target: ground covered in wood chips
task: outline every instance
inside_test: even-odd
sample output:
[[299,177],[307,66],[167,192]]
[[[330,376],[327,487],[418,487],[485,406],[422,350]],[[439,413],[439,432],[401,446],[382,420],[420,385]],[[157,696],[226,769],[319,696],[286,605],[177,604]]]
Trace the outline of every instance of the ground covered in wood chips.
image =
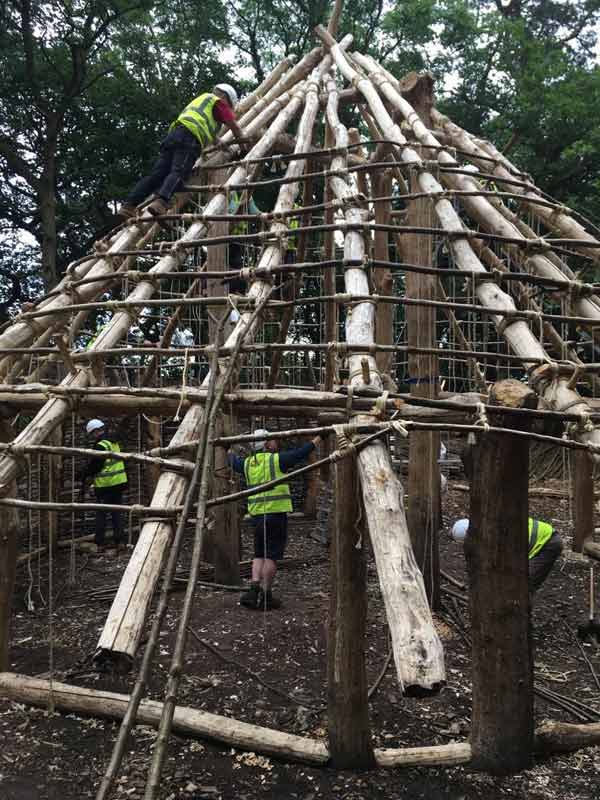
[[[238,594],[199,587],[192,626],[198,637],[217,649],[224,659],[190,637],[180,703],[296,734],[325,737],[325,625],[328,597],[327,549],[309,537],[312,522],[297,522],[292,526],[288,556],[302,560],[300,564],[280,573],[277,588],[284,602],[282,609],[262,615],[239,607]],[[459,800],[506,798],[585,800],[599,795],[600,747],[538,761],[530,771],[509,778],[497,779],[462,767],[393,770],[377,769],[365,774],[307,767],[173,736],[165,771],[161,799],[190,798],[198,800],[277,798],[361,800],[369,798],[417,798]],[[125,677],[94,673],[90,660],[111,600],[97,591],[117,584],[128,557],[76,553],[74,585],[69,585],[70,553],[64,549],[55,562],[51,637],[48,603],[48,561],[33,562],[31,576],[20,566],[13,628],[12,671],[48,677],[50,645],[53,641],[53,668],[56,679],[98,689],[129,692],[135,673]],[[118,730],[115,722],[47,712],[0,699],[0,799],[5,800],[77,800],[94,797]],[[376,747],[394,747],[439,744],[465,740],[470,725],[470,655],[460,628],[460,619],[468,626],[467,608],[457,587],[446,583],[456,594],[444,593],[444,613],[437,619],[446,652],[448,683],[438,696],[428,699],[402,699],[391,664],[371,701],[372,730]],[[566,552],[538,596],[533,616],[537,679],[552,690],[600,708],[600,694],[575,640],[576,625],[587,618],[588,562]],[[115,797],[141,799],[156,732],[143,726],[136,728]],[[369,556],[369,620],[366,646],[369,682],[373,682],[387,659],[388,637],[375,568]],[[149,695],[161,700],[182,593],[174,593]],[[569,510],[567,501],[532,498],[531,514],[552,521],[568,535]],[[461,581],[465,578],[462,550],[444,534],[441,547],[443,569]],[[445,523],[466,514],[467,494],[452,489],[445,502]],[[536,699],[536,723],[549,719],[577,722],[569,713]],[[585,651],[600,673],[600,654],[588,645]],[[237,666],[242,665],[283,694],[267,687]],[[25,602],[28,586],[36,609],[28,611]],[[245,550],[249,557],[250,536],[245,536]]]

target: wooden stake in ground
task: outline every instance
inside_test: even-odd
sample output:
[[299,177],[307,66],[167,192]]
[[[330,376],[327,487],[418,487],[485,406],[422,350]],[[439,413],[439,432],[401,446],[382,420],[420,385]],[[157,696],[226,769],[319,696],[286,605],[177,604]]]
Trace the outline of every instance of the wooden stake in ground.
[[[474,766],[496,774],[513,772],[530,767],[533,742],[533,665],[530,623],[530,603],[528,585],[528,482],[529,442],[527,438],[481,432],[479,444],[474,447],[469,531],[465,545],[470,585],[470,605],[473,647],[472,653],[473,701],[471,740]],[[517,380],[507,380],[493,385],[489,402],[509,408],[537,407],[537,395]],[[526,431],[525,417],[498,415],[489,423]]]
[[[238,585],[240,581],[240,520],[237,504],[225,504],[214,508],[214,525],[210,533],[207,528],[203,537],[211,540],[212,562],[215,568],[214,577],[215,582],[231,585]],[[216,497],[233,490],[230,483],[230,470],[227,457],[227,448],[216,446],[214,456],[213,490]],[[217,431],[222,431],[226,436],[235,434],[234,424],[232,415],[220,415],[217,421]]]
[[572,462],[572,502],[574,522],[572,550],[581,554],[586,539],[593,540],[595,528],[594,521],[594,497],[593,462],[588,451],[576,451],[571,454]]
[[335,483],[335,523],[331,546],[331,580],[327,659],[328,681],[328,723],[329,745],[333,764],[337,769],[366,768],[375,765],[370,731],[367,686],[364,652],[364,641],[367,605],[366,590],[366,564],[361,543],[363,523],[358,522],[361,516],[356,460],[350,457],[337,462],[334,469]]
[[10,619],[11,621],[13,591],[17,564],[17,554],[18,514],[16,508],[0,507],[0,670],[9,670]]

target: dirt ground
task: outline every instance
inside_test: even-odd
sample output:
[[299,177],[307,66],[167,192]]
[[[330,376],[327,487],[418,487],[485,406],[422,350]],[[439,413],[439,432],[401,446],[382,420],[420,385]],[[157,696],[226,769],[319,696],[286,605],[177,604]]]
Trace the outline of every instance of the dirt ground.
[[[282,609],[265,614],[240,608],[237,594],[199,587],[192,625],[195,632],[228,659],[246,667],[289,696],[279,695],[190,637],[180,703],[296,734],[326,737],[324,624],[328,600],[327,549],[307,536],[312,523],[302,522],[292,525],[288,555],[302,560],[302,565],[280,572],[277,589],[283,600]],[[278,798],[359,800],[409,798],[460,800],[506,798],[536,800],[543,798],[591,800],[599,795],[600,747],[536,762],[532,770],[501,780],[463,768],[374,770],[367,773],[339,772],[287,763],[184,738],[172,737],[161,793],[161,799],[244,800]],[[90,660],[111,600],[89,598],[95,590],[116,585],[128,557],[76,553],[75,585],[69,585],[69,550],[64,550],[54,565],[52,637],[48,604],[48,561],[20,568],[15,603],[11,670],[47,678],[51,638],[55,679],[95,688],[129,692],[136,671],[125,677],[94,673]],[[80,800],[93,797],[109,758],[117,729],[115,722],[57,714],[0,699],[0,800]],[[467,738],[470,713],[470,658],[468,648],[451,621],[458,607],[466,620],[466,604],[444,593],[444,612],[437,621],[445,646],[448,682],[438,696],[426,699],[401,698],[392,664],[371,701],[372,732],[376,747],[394,747],[449,743]],[[600,708],[600,693],[573,637],[586,615],[588,563],[565,554],[538,595],[533,614],[536,678],[553,690]],[[369,557],[369,617],[366,650],[368,677],[371,684],[383,666],[388,649],[388,636],[374,564]],[[151,728],[136,727],[115,796],[141,799],[155,735]],[[161,700],[182,593],[174,593],[149,695]],[[531,514],[553,522],[568,539],[568,502],[532,500]],[[462,549],[444,534],[441,543],[443,569],[463,581],[465,576]],[[445,523],[466,513],[466,494],[451,489],[445,504]],[[577,721],[567,713],[536,699],[536,723],[546,719]],[[587,646],[589,658],[600,673],[600,653]],[[27,610],[25,600],[30,581],[35,610]],[[250,536],[245,537],[246,556],[250,555]]]

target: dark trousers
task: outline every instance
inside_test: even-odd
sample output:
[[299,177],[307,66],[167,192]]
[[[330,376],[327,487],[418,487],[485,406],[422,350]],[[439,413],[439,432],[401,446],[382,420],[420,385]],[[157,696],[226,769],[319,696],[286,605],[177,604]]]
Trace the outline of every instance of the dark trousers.
[[182,188],[190,174],[194,164],[200,154],[201,150],[198,140],[184,126],[178,125],[171,131],[161,143],[159,156],[154,165],[150,174],[139,181],[126,199],[126,204],[138,206],[151,193],[156,192],[165,202],[169,202],[174,192]]
[[552,536],[535,556],[529,560],[529,589],[532,593],[538,590],[545,580],[550,572],[555,562],[561,553],[563,548],[563,543],[561,538],[558,533],[554,532]]
[[[115,544],[120,544],[124,542],[122,513],[117,511],[108,511],[98,510],[96,513],[95,536],[95,542],[98,546],[102,546],[105,542],[106,526],[108,513],[112,517],[113,535]],[[123,496],[125,488],[127,484],[119,484],[121,485],[100,488],[95,486],[95,493],[97,502],[104,504],[114,504],[119,505],[123,504]]]

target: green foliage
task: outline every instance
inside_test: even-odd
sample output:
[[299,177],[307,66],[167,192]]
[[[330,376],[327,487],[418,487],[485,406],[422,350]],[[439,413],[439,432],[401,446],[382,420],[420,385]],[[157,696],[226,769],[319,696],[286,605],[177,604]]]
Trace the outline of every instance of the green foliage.
[[[219,59],[224,37],[224,17],[220,3],[198,0],[157,3],[145,0],[51,2],[9,1],[0,35],[0,168],[3,178],[0,193],[0,217],[15,230],[29,231],[46,251],[59,251],[55,273],[87,249],[90,242],[112,219],[117,201],[155,157],[158,142],[182,105],[213,82],[227,78],[227,69]],[[54,278],[50,261],[44,277],[49,284]],[[49,219],[53,215],[57,229],[54,240]]]
[[[84,253],[99,231],[111,222],[117,204],[138,177],[148,169],[168,124],[188,99],[220,79],[250,91],[286,53],[303,54],[316,45],[314,25],[328,22],[331,0],[108,0],[8,0],[0,11],[0,214],[4,234],[22,241],[24,231],[35,237],[42,250],[42,273],[47,285],[68,261]],[[397,77],[411,70],[431,69],[436,79],[439,106],[464,128],[492,139],[547,192],[593,217],[599,213],[598,178],[600,163],[600,78],[595,56],[600,0],[346,0],[337,37],[352,33],[355,48],[382,60]],[[0,248],[0,269],[10,268],[18,258],[12,247]],[[358,124],[358,118],[343,114],[349,123]]]

